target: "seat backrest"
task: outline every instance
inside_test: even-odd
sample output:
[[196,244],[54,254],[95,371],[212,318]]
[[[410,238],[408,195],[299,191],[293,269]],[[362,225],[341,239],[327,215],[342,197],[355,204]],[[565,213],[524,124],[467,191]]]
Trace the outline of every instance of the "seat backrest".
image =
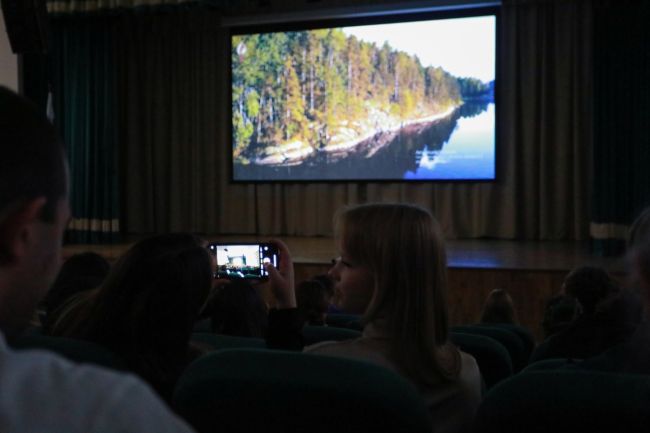
[[87,341],[69,338],[33,334],[20,337],[10,342],[12,347],[19,350],[26,349],[38,349],[47,350],[58,354],[71,361],[79,363],[87,363],[118,370],[127,370],[126,362],[108,349],[98,344]]
[[450,340],[463,351],[473,356],[476,360],[486,386],[488,390],[497,383],[509,377],[513,374],[513,370],[511,358],[504,346],[497,341],[489,337],[458,332],[450,332]]
[[307,325],[302,328],[303,341],[306,346],[325,341],[339,341],[353,339],[361,337],[362,332],[350,329],[326,326],[319,326]]
[[511,331],[494,327],[478,325],[464,325],[462,326],[454,326],[451,330],[460,332],[486,336],[495,339],[504,346],[510,355],[515,373],[527,366],[529,354],[527,356],[525,347],[521,339]]
[[334,313],[326,315],[326,323],[328,326],[351,329],[359,331],[363,331],[363,327],[361,323],[361,316],[352,314]]
[[523,369],[521,373],[536,371],[552,370],[554,369],[566,367],[574,367],[578,365],[575,360],[564,358],[548,358],[546,359],[530,363],[527,367]]
[[393,431],[398,432],[430,432],[432,427],[429,413],[416,389],[408,382],[394,372],[376,365],[357,360],[285,351],[245,349],[235,349],[210,353],[200,358],[190,365],[180,379],[174,397],[174,406],[200,433],[217,432],[231,433],[238,432],[308,432],[312,433]]
[[191,337],[191,341],[205,344],[212,348],[217,350],[243,348],[257,348],[261,349],[266,348],[266,343],[264,339],[251,337],[243,337],[217,334],[206,332],[194,332]]
[[507,330],[513,333],[519,337],[523,344],[525,349],[526,359],[530,359],[531,354],[535,348],[535,339],[531,331],[527,328],[521,325],[508,323],[482,323],[478,326],[491,327]]
[[475,433],[551,432],[557,433],[568,432],[624,432],[628,433],[647,432],[650,424],[650,376],[619,374],[561,369],[557,370],[535,371],[521,373],[499,384],[487,393],[478,411],[475,421]]

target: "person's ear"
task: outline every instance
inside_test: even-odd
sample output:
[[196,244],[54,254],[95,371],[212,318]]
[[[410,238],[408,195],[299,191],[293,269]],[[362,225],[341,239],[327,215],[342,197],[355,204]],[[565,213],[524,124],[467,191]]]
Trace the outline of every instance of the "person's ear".
[[46,202],[46,197],[39,197],[23,203],[15,209],[10,211],[6,217],[0,223],[0,245],[3,249],[2,254],[6,260],[13,261],[18,258],[24,257],[28,252],[31,244],[37,235],[35,232],[35,223],[39,221],[39,217]]

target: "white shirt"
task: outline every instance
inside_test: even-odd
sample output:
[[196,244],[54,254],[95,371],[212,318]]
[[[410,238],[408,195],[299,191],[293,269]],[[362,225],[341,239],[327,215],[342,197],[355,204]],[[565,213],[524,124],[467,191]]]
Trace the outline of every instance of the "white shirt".
[[15,351],[7,347],[3,336],[0,332],[0,432],[5,433],[110,433],[153,432],[162,433],[173,432],[192,433],[190,427],[183,421],[175,416],[157,396],[142,382],[134,376],[116,373],[97,367],[72,363],[51,353],[37,350]]

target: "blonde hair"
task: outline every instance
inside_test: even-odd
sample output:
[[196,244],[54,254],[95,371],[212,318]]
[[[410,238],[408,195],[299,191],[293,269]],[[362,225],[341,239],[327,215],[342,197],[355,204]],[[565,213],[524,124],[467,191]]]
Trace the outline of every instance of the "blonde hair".
[[374,293],[362,319],[367,323],[379,320],[390,337],[391,355],[400,369],[415,382],[432,385],[443,380],[454,380],[460,371],[460,353],[448,343],[447,278],[447,268],[444,241],[438,224],[430,212],[418,206],[405,204],[366,204],[343,209],[336,217],[336,231],[343,251],[360,265],[368,268],[374,277]]

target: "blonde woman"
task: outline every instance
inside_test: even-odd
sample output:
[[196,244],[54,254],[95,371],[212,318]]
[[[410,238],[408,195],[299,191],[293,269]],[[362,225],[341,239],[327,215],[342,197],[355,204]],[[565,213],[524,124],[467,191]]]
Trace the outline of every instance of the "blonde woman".
[[[448,328],[446,262],[444,242],[437,223],[429,212],[418,206],[402,204],[366,204],[345,209],[336,216],[336,231],[340,254],[328,274],[335,280],[335,288],[340,295],[340,307],[346,312],[363,314],[364,330],[362,337],[355,340],[322,343],[304,348],[306,352],[345,357],[369,361],[389,368],[406,377],[417,387],[430,409],[436,432],[454,432],[467,431],[480,400],[481,390],[481,378],[476,362],[471,356],[460,351],[448,341]],[[292,267],[285,262],[278,272],[270,268],[272,288],[278,297],[280,307],[295,307]],[[288,256],[287,247],[281,246],[283,255]]]

